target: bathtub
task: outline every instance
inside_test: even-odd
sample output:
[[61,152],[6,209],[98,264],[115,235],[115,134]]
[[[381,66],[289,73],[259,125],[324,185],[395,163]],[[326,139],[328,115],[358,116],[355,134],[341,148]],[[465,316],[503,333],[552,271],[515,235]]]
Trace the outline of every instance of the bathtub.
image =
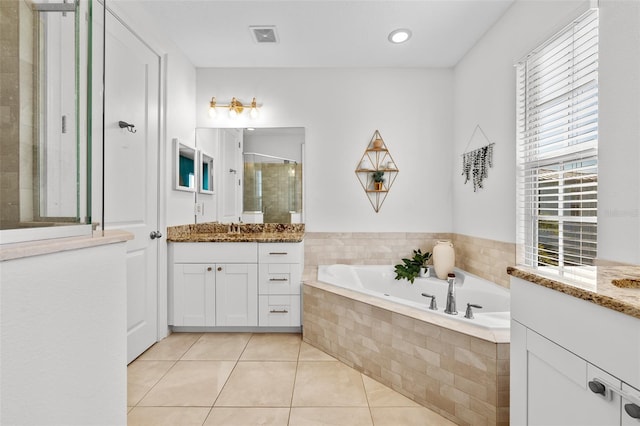
[[[337,265],[322,265],[318,267],[318,281],[351,290],[398,304],[414,308],[434,317],[433,321],[452,329],[459,330],[457,322],[461,322],[460,327],[470,326],[498,331],[508,331],[510,327],[510,297],[508,289],[461,270],[455,270],[456,280],[456,303],[458,315],[444,314],[447,298],[448,282],[434,277],[416,278],[413,284],[406,280],[395,280],[394,266],[358,265]],[[468,319],[464,316],[468,303],[482,306],[481,310],[473,308],[474,319]],[[422,293],[435,295],[438,310],[429,310],[430,298],[424,297]]]
[[[461,270],[456,270],[457,315],[444,314],[448,282],[434,278],[416,278],[413,284],[405,280],[396,280],[393,266],[338,265],[318,266],[317,276],[308,275],[303,284],[303,340],[379,382],[460,425],[492,425],[509,424],[509,401],[510,305],[509,290]],[[464,318],[467,303],[482,305],[482,309],[474,309],[474,319]],[[438,311],[429,310],[430,299],[421,296],[423,292],[436,296]]]

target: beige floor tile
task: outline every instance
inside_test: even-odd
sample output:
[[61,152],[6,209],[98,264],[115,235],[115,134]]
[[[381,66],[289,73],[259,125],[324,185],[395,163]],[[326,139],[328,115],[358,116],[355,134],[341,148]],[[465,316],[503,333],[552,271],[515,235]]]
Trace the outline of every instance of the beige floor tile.
[[248,408],[214,407],[203,425],[208,426],[249,426],[258,425],[281,426],[287,426],[290,408]]
[[455,424],[436,413],[424,407],[371,407],[371,413],[375,426],[396,426],[400,425],[407,426],[455,426]]
[[289,426],[318,426],[322,425],[343,426],[369,426],[373,425],[369,409],[365,407],[292,407],[291,412]]
[[205,420],[209,412],[210,408],[206,407],[136,407],[127,415],[127,426],[174,426],[178,425],[183,426],[201,426]]
[[182,357],[181,360],[231,360],[236,361],[242,353],[251,337],[251,333],[206,333],[198,339]]
[[364,385],[369,405],[372,407],[419,407],[420,405],[408,398],[386,386],[364,375],[362,375]]
[[297,361],[301,342],[301,334],[275,333],[268,333],[266,334],[253,334],[240,359],[243,361]]
[[139,406],[212,406],[234,367],[235,363],[231,361],[178,361],[161,380],[158,384],[154,386],[140,402]]
[[324,352],[305,342],[301,343],[299,358],[300,361],[336,361],[336,359]]
[[367,401],[361,376],[359,372],[337,361],[326,362],[322,361],[302,361],[298,363],[292,406],[301,407],[306,407],[356,406],[367,406]]
[[216,407],[220,406],[245,407],[249,406],[260,407],[290,407],[297,362],[244,362],[240,361],[236,366],[215,403]]
[[179,360],[187,351],[200,337],[203,333],[173,333],[161,341],[156,343],[139,357],[138,359],[149,360]]
[[164,361],[142,360],[138,359],[130,364],[127,368],[127,402],[128,406],[135,406],[149,391],[167,372],[175,363],[175,361]]

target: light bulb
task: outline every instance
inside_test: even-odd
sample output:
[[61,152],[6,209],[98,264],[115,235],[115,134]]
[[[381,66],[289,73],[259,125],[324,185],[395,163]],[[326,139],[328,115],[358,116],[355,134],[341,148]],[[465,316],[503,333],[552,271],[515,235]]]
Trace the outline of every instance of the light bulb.
[[229,111],[229,116],[232,120],[233,119],[237,118],[238,113],[237,113],[236,109],[232,108],[230,108]]
[[250,115],[250,117],[251,119],[255,119],[259,116],[259,112],[257,108],[256,98],[254,97],[251,104]]

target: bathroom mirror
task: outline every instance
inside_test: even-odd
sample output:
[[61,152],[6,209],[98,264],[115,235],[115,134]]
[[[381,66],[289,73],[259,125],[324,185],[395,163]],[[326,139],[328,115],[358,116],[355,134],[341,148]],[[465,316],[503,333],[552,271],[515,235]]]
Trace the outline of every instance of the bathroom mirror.
[[213,156],[212,167],[216,171],[211,177],[217,183],[214,189],[217,196],[218,210],[218,221],[224,222],[241,220],[246,223],[302,223],[304,219],[303,198],[304,186],[303,173],[305,129],[300,127],[286,127],[281,128],[257,128],[235,129],[196,128],[196,148]]

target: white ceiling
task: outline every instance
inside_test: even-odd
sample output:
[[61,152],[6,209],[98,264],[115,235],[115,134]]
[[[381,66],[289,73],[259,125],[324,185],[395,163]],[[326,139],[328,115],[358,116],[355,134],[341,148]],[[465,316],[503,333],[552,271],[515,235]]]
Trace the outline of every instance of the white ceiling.
[[[378,0],[299,0],[291,1],[253,0],[126,0],[127,3],[136,3],[150,15],[153,23],[180,48],[196,67],[453,67],[475,43],[502,15],[514,0],[408,0],[400,1]],[[254,25],[276,25],[280,41],[276,44],[256,44],[248,27]],[[400,45],[392,45],[387,39],[388,34],[396,28],[409,28],[413,35],[409,41]]]

